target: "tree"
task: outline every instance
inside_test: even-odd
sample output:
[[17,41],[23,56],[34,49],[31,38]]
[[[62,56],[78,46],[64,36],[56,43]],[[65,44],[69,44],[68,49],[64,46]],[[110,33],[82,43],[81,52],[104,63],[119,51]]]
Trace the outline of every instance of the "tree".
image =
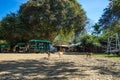
[[80,4],[78,4],[76,0],[45,0],[31,0],[26,3],[22,5],[19,11],[19,13],[21,21],[24,21],[24,24],[27,24],[32,34],[34,34],[33,37],[39,39],[47,39],[53,41],[54,39],[58,34],[58,33],[61,28],[64,32],[65,33],[70,33],[68,32],[74,29],[75,33],[76,34],[77,34],[82,30],[84,29],[84,26],[86,22],[86,16],[84,10],[82,9]]
[[118,0],[110,0],[109,6],[108,7],[104,9],[104,12],[102,16],[99,20],[99,23],[102,28],[105,28],[111,26],[113,24],[115,23],[113,22],[120,21],[120,1]]
[[104,13],[103,14],[99,21],[100,28],[104,31],[102,33],[110,36],[111,35],[115,34],[116,33],[120,34],[119,30],[120,32],[120,1],[118,0],[110,0],[109,6],[105,9],[104,8]]
[[115,17],[113,17],[113,18],[118,20],[120,17],[120,0],[110,0],[110,6],[112,13]]
[[103,14],[99,20],[99,24],[101,27],[103,29],[111,25],[113,21],[112,18],[112,12],[110,8],[109,7],[105,9],[104,8],[104,13]]
[[0,37],[3,41],[3,39],[6,40],[11,43],[15,43],[14,44],[20,41],[20,42],[24,41],[24,42],[28,40],[29,40],[30,35],[29,32],[31,31],[28,31],[27,27],[23,27],[25,26],[19,19],[17,14],[13,13],[10,14],[9,13],[6,17],[5,16],[1,22],[0,35],[1,33]]
[[[1,27],[0,31],[1,33],[1,37],[6,40],[7,38],[10,42],[11,41],[15,39],[11,39],[17,35],[12,33],[16,32],[15,31],[16,23],[16,14],[12,13],[10,14],[9,14],[4,18],[3,19],[1,22]],[[3,28],[3,26],[4,26],[4,27]]]
[[94,30],[92,33],[93,35],[98,36],[99,33],[100,35],[101,30],[99,24],[95,23],[92,27]]
[[86,34],[88,33],[84,33],[82,34],[81,34],[77,41],[77,43],[82,43],[80,45],[84,50],[88,52],[92,52],[95,46],[96,47],[100,47],[101,45],[99,41],[99,38],[94,36],[95,35]]
[[64,44],[66,44],[73,43],[73,42],[75,39],[75,35],[74,30],[72,30],[68,33],[69,32],[65,33],[61,28],[59,32],[58,33],[58,34],[54,40],[55,45],[56,44],[61,44],[59,45]]
[[76,0],[39,0],[29,0],[28,2],[22,5],[21,6],[19,12],[15,14],[16,13],[11,13],[5,16],[1,21],[0,34],[0,38],[6,40],[11,43],[23,42],[27,41],[31,39],[44,39],[53,41],[56,36],[59,35],[60,35],[60,31],[62,28],[63,33],[68,41],[69,43],[69,40],[73,40],[68,36],[73,36],[74,33],[75,35],[81,32],[84,28],[84,26],[86,22],[86,16],[84,10],[82,9],[80,4],[78,4]]

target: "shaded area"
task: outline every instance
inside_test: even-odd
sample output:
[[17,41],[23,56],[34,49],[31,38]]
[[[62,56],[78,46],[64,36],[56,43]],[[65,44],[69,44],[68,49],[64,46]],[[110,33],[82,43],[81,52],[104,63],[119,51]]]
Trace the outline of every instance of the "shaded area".
[[100,74],[105,75],[111,75],[115,77],[120,78],[120,71],[119,66],[120,68],[120,63],[118,62],[114,62],[106,60],[99,59],[95,59],[98,61],[102,63],[103,64],[96,65],[91,68],[94,70],[98,70]]
[[73,62],[64,62],[59,59],[58,61],[56,60],[57,61],[50,59],[52,60],[50,60],[46,58],[43,58],[39,60],[28,60],[12,61],[5,61],[0,63],[0,80],[55,80],[53,79],[58,80],[65,80],[71,77],[71,78],[77,76],[83,76],[81,77],[89,76],[86,74],[82,74],[81,75],[82,71],[79,71],[77,67],[76,69]]
[[[20,60],[8,61],[1,61],[0,64],[0,80],[75,80],[77,77],[77,80],[88,80],[92,79],[107,80],[109,78],[109,79],[119,80],[120,76],[120,62],[115,61],[103,58],[87,58],[82,56],[76,55],[78,56],[72,55],[66,55],[62,56],[62,58],[57,57],[56,55],[51,55],[53,56],[49,58],[43,57],[42,57],[43,55],[40,56],[43,58],[37,58],[33,60],[32,58],[31,60],[24,58],[27,60],[24,60],[20,58]],[[31,57],[36,57],[32,55]],[[22,56],[25,57],[25,55]],[[113,77],[111,78],[108,77],[112,77],[111,76]]]

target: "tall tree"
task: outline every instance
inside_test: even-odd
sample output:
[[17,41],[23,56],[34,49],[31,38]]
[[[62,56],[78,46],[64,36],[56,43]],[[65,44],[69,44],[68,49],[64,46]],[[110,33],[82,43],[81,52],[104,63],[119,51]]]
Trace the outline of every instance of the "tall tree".
[[78,39],[77,38],[77,43],[81,43],[80,46],[86,51],[90,52],[94,51],[94,49],[93,51],[94,47],[98,47],[99,46],[100,48],[101,45],[99,41],[99,38],[98,38],[93,35],[91,35],[87,33],[82,33]]
[[75,39],[75,34],[74,30],[70,30],[72,31],[65,33],[61,28],[59,32],[58,33],[58,34],[54,40],[54,43],[57,44],[66,44],[73,43],[73,42]]
[[94,30],[92,33],[93,35],[98,36],[99,33],[100,35],[101,30],[99,24],[95,23],[92,27]]
[[62,27],[62,30],[66,33],[72,30],[73,29],[74,29],[76,34],[77,34],[82,30],[84,29],[84,26],[86,22],[86,16],[84,10],[82,9],[80,4],[75,0],[61,0],[63,1],[59,0],[29,0],[28,2],[22,5],[19,11],[20,19],[25,22],[24,23],[28,25],[29,29],[31,29],[31,33],[34,34],[34,38],[47,39],[51,40],[53,41],[56,36],[56,34],[57,36],[59,31]]
[[[10,14],[9,14],[4,18],[3,19],[1,22],[1,26],[2,26],[0,30],[1,34],[1,37],[4,39],[6,39],[10,41],[15,40],[12,38],[16,36],[17,35],[12,33],[14,33],[16,29],[15,30],[16,24],[16,14],[12,13]],[[4,26],[4,27],[3,28],[3,26]]]
[[120,21],[120,0],[110,0],[109,6],[105,9],[104,8],[104,12],[102,16],[99,21],[99,23],[103,29],[104,28],[111,26],[113,24],[115,23],[113,22]]
[[29,34],[29,31],[25,28],[27,27],[23,27],[26,25],[23,25],[21,21],[19,19],[17,14],[13,13],[10,13],[12,14],[8,14],[6,17],[5,16],[1,22],[0,34],[1,34],[0,38],[8,41],[12,43],[16,43],[16,42],[29,40],[29,36],[31,36],[27,34]]
[[102,28],[103,32],[102,33],[106,35],[104,36],[110,37],[108,36],[112,35],[116,33],[120,34],[119,30],[120,32],[120,0],[110,0],[109,6],[105,9],[103,14],[99,21],[100,28]]
[[27,41],[31,39],[45,39],[53,41],[56,36],[59,35],[60,30],[62,29],[63,32],[66,37],[71,36],[73,35],[71,33],[79,34],[77,33],[81,32],[84,28],[84,26],[86,22],[86,16],[84,10],[82,9],[80,4],[75,0],[39,0],[29,0],[28,2],[22,5],[21,5],[20,9],[17,14],[13,13],[9,14],[2,19],[4,20],[1,20],[0,37],[2,39],[4,39],[10,42],[15,43],[21,41]]

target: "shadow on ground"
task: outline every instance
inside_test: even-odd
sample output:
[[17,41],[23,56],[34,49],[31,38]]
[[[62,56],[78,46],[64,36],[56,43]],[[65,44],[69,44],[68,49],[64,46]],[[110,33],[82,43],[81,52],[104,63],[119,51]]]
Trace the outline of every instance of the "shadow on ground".
[[71,77],[77,76],[81,76],[84,77],[89,75],[86,74],[82,74],[81,75],[82,71],[80,71],[76,68],[74,67],[74,63],[72,62],[64,62],[59,60],[59,61],[48,60],[47,58],[41,58],[43,59],[35,60],[28,60],[12,61],[6,61],[0,62],[0,80],[62,80],[60,79],[65,80]]
[[100,65],[93,66],[92,69],[95,70],[99,70],[99,74],[106,75],[111,75],[115,77],[120,78],[120,70],[119,66],[120,68],[120,63],[118,62],[114,62],[100,59],[96,59],[96,60],[101,62],[105,65],[104,66]]

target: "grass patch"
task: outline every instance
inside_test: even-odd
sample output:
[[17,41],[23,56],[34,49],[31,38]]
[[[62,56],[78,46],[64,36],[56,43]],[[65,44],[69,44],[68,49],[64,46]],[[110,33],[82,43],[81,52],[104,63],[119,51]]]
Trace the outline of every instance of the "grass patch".
[[63,54],[72,55],[84,55],[86,53],[78,52],[66,52]]
[[108,58],[116,60],[120,60],[120,56],[119,56],[115,54],[109,54],[111,55],[100,53],[102,54],[95,54],[95,56],[99,57]]

